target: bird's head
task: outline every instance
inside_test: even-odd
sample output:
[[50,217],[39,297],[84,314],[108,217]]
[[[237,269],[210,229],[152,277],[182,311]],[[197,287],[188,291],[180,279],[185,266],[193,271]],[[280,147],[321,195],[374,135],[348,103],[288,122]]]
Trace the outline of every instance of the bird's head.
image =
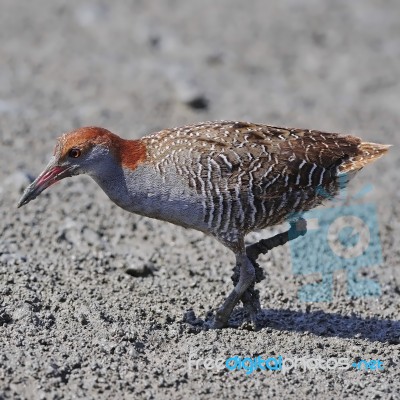
[[110,163],[118,164],[122,167],[135,168],[138,163],[145,157],[145,150],[139,141],[133,141],[125,140],[103,128],[95,127],[84,127],[65,134],[58,138],[52,158],[41,174],[27,187],[18,203],[18,207],[25,205],[35,198],[48,187],[65,178],[81,174],[87,174],[94,177],[98,176],[105,172]]

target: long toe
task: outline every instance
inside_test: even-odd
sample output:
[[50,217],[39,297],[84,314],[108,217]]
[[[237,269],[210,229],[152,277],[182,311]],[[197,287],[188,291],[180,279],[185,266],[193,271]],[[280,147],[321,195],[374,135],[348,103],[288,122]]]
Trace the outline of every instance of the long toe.
[[259,323],[260,318],[262,314],[261,304],[260,303],[258,291],[252,289],[248,289],[243,295],[241,300],[243,304],[245,310],[248,316],[256,329],[258,329]]

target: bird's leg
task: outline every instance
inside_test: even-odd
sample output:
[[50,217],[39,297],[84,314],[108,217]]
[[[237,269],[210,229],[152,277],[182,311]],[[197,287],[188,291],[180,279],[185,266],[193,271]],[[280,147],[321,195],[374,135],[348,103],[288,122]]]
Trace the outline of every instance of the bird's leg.
[[[250,259],[252,263],[255,270],[255,280],[247,289],[243,294],[241,298],[242,303],[248,314],[253,318],[258,314],[261,309],[261,305],[259,299],[259,291],[254,288],[255,284],[262,281],[265,277],[264,272],[261,268],[258,263]],[[234,272],[231,278],[233,282],[234,286],[236,286],[239,280],[240,272],[239,266],[237,264],[234,268]]]
[[[290,223],[290,228],[288,231],[279,234],[267,239],[264,239],[256,243],[246,247],[246,254],[252,263],[255,270],[255,280],[247,289],[243,294],[241,300],[245,308],[250,315],[254,323],[256,322],[257,315],[261,309],[258,290],[255,289],[255,283],[262,281],[265,277],[264,272],[256,261],[260,254],[264,254],[276,247],[284,244],[291,240],[292,240],[304,235],[307,231],[306,219],[301,218]],[[237,269],[235,269],[235,273],[231,278],[236,285],[238,277]]]
[[215,319],[213,324],[213,328],[222,328],[228,325],[228,321],[231,314],[235,306],[241,298],[248,287],[254,283],[256,277],[255,270],[253,264],[246,254],[237,254],[236,259],[237,266],[239,270],[239,276],[237,284],[233,290],[226,299],[223,304],[216,313]]
[[265,254],[269,251],[278,246],[286,244],[288,241],[293,240],[297,238],[306,234],[307,230],[307,224],[305,219],[300,218],[295,221],[290,222],[290,229],[287,231],[276,235],[272,237],[267,239],[263,239],[256,243],[246,247],[246,253],[249,258],[254,262],[255,262],[260,254]]
[[261,309],[258,290],[254,288],[255,283],[259,282],[265,278],[263,270],[256,261],[260,254],[265,254],[272,249],[305,234],[307,230],[306,220],[300,218],[290,223],[290,229],[287,231],[274,236],[268,239],[264,239],[252,245],[246,247],[246,254],[239,253],[236,257],[236,264],[232,278],[235,285],[234,289],[225,300],[224,303],[216,313],[215,319],[213,325],[214,328],[221,328],[227,326],[229,318],[235,306],[241,299],[244,306],[256,324],[256,318],[258,313]]

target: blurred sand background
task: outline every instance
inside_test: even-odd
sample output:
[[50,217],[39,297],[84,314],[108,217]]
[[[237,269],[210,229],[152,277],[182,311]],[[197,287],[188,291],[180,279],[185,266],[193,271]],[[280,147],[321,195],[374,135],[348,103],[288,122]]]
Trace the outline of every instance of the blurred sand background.
[[[400,135],[400,2],[395,0],[358,2],[318,0],[249,1],[116,1],[0,0],[0,399],[118,398],[175,399],[200,398],[351,398],[394,399],[400,397],[399,337],[400,251]],[[59,134],[82,125],[101,125],[127,138],[134,138],[159,129],[207,120],[232,119],[355,134],[371,141],[395,144],[388,155],[363,171],[351,185],[355,193],[369,182],[375,187],[367,199],[377,205],[384,264],[362,272],[381,284],[381,297],[354,299],[346,297],[346,272],[336,274],[332,303],[302,303],[296,294],[303,281],[292,273],[289,246],[278,247],[261,261],[268,278],[259,286],[268,324],[258,332],[242,328],[200,332],[181,321],[184,313],[191,308],[201,317],[218,306],[231,288],[232,253],[200,233],[127,213],[113,205],[92,180],[84,176],[61,182],[25,208],[17,210],[15,205],[25,185],[44,168]],[[384,372],[330,371],[257,372],[247,376],[241,371],[188,369],[189,352],[205,358],[282,354],[288,357],[348,357],[352,359],[381,359],[384,363]],[[279,227],[251,236],[259,240],[285,228]]]

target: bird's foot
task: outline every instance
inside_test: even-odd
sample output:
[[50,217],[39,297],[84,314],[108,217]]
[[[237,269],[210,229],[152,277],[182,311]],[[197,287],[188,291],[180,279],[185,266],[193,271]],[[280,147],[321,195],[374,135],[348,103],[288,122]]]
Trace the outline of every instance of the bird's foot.
[[[235,274],[233,281],[238,280],[234,288],[225,300],[223,304],[216,312],[214,318],[205,322],[204,325],[206,329],[219,329],[228,327],[230,317],[237,303],[239,302],[243,295],[249,287],[254,284],[256,277],[255,269],[252,261],[244,254],[239,254],[237,257],[237,269],[239,270],[239,274]],[[185,322],[193,323],[194,312],[193,314],[186,315]],[[249,305],[252,304],[258,305],[249,297]]]
[[215,317],[211,311],[207,313],[205,320],[202,319],[196,316],[193,310],[189,310],[184,314],[183,318],[183,322],[188,324],[196,331],[214,329],[219,329],[223,328],[228,327],[228,321],[225,321],[217,312]]
[[183,318],[183,322],[187,323],[193,326],[200,326],[204,324],[204,321],[200,318],[196,317],[195,312],[191,309],[184,314]]
[[[258,330],[260,325],[260,321],[262,314],[258,291],[253,288],[247,289],[241,298],[243,305],[243,311],[230,312],[223,306],[215,312],[215,316],[210,315],[211,318],[206,321],[205,324],[208,329],[219,329],[229,327],[242,327],[246,324],[246,329],[254,330]],[[248,327],[249,322],[252,328]]]
[[255,330],[258,330],[260,320],[261,312],[261,307],[258,290],[256,290],[253,288],[249,288],[243,295],[241,299],[245,311],[253,326]]
[[211,321],[207,321],[204,326],[208,329],[220,329],[229,327],[228,323],[223,321],[218,320],[215,316]]
[[233,297],[231,292],[231,294],[226,300],[223,305],[214,314],[210,311],[208,312],[205,320],[197,318],[193,310],[186,312],[183,318],[183,322],[185,322],[198,329],[206,330],[213,329],[220,329],[225,328],[229,326],[229,319],[232,312],[229,307]]
[[211,321],[210,322],[209,327],[212,329],[220,329],[225,328],[229,326],[229,318],[231,313],[226,313],[222,306],[221,308],[216,311],[215,315]]
[[[242,323],[248,324],[249,320],[255,331],[258,329],[260,317],[261,307],[259,293],[254,287],[253,283],[243,294],[241,298],[243,305],[244,310],[246,314],[246,321]],[[262,269],[256,261],[252,259],[250,259],[252,263],[255,270],[255,283],[261,282],[265,277],[264,271]],[[235,286],[238,283],[240,274],[237,264],[234,268],[232,277],[231,278]]]
[[191,332],[195,332],[197,333],[203,330],[218,329],[229,328],[227,327],[257,331],[263,326],[263,315],[262,310],[257,307],[248,305],[247,307],[240,308],[234,311],[231,316],[227,319],[217,312],[215,314],[210,311],[207,314],[204,320],[196,316],[193,310],[190,310],[184,314],[183,321],[190,326]]
[[229,319],[232,313],[234,307],[240,299],[240,295],[235,288],[226,299],[223,305],[217,310],[213,319],[210,325],[210,329],[219,329],[223,328],[228,327],[229,323]]

